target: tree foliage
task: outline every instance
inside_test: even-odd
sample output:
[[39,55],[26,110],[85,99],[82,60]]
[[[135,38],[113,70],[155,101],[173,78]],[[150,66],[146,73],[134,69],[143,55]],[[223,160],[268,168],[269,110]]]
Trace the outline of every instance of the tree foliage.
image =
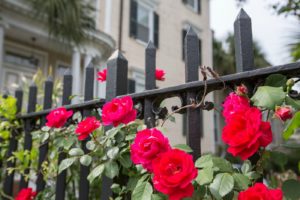
[[[214,37],[213,44],[213,58],[214,66],[216,70],[221,75],[225,75],[235,73],[235,65],[236,67],[235,57],[234,38],[233,34],[229,34],[226,39],[224,44],[220,41],[215,38]],[[267,67],[265,66],[270,66],[270,64],[265,57],[265,56],[261,48],[258,43],[254,41],[253,45],[254,57],[254,65],[256,68]],[[226,46],[226,48],[223,47]]]
[[48,31],[50,36],[60,39],[70,44],[74,43],[78,45],[84,40],[88,31],[94,30],[95,26],[94,18],[93,14],[95,10],[93,6],[87,1],[79,0],[27,0],[31,5],[37,17],[41,18],[47,22]]
[[[300,24],[300,0],[279,0],[275,1],[270,5],[273,10],[279,15],[290,16],[295,17],[298,21]],[[294,33],[294,37],[291,38],[293,42],[289,45],[290,47],[290,54],[293,59],[293,61],[296,61],[300,59],[300,34],[299,32],[295,32],[297,33]],[[237,0],[238,3],[241,4],[246,2],[250,0]]]

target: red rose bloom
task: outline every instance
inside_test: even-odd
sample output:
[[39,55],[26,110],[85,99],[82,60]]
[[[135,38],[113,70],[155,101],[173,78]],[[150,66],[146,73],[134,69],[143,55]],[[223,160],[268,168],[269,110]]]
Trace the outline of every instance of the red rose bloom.
[[275,109],[275,113],[274,116],[283,121],[287,121],[285,120],[290,119],[293,117],[292,110],[290,106],[284,106],[280,107],[278,105]]
[[100,121],[97,120],[96,117],[92,116],[93,117],[88,117],[82,121],[78,124],[76,129],[75,132],[78,136],[78,140],[82,140],[86,139],[89,135],[91,133],[95,130],[100,127]]
[[165,80],[164,74],[165,76],[165,71],[160,69],[156,69],[155,73],[156,79],[156,80],[163,81]]
[[15,196],[15,200],[33,200],[37,194],[37,193],[32,190],[32,188],[25,188],[21,190],[20,190],[16,197]]
[[226,98],[224,103],[223,104],[223,111],[222,113],[224,117],[226,122],[230,119],[233,114],[237,112],[245,112],[249,107],[250,109],[250,104],[249,99],[243,96],[240,96],[232,92]]
[[264,184],[260,183],[256,183],[253,187],[249,187],[247,190],[240,192],[238,196],[238,200],[282,200],[283,198],[283,194],[281,190],[279,189],[268,189]]
[[98,72],[97,74],[98,78],[96,79],[101,82],[102,82],[106,81],[107,77],[107,69],[103,69],[103,70]]
[[67,111],[66,108],[62,107],[56,109],[51,111],[47,116],[46,118],[47,120],[46,126],[50,127],[59,128],[63,126],[66,123],[67,119],[73,115],[73,111]]
[[155,128],[151,129],[147,129],[137,132],[137,134],[133,143],[130,148],[131,148],[131,158],[134,164],[140,164],[147,170],[151,172],[153,171],[152,162],[159,154],[167,151],[171,149],[168,138],[165,137],[160,131]]
[[153,180],[154,188],[160,192],[164,193],[164,194],[168,195],[170,200],[180,200],[186,197],[191,197],[193,194],[194,188],[191,182],[197,177],[197,169],[195,168],[192,156],[181,150],[174,149],[167,152],[160,154],[153,162],[153,173],[154,175]]
[[226,126],[223,128],[222,135],[222,139],[225,143],[229,145],[229,148],[226,150],[234,156],[240,156],[244,160],[248,158],[254,154],[261,146],[265,147],[272,142],[272,134],[271,127],[269,122],[262,122],[262,115],[260,110],[254,107],[242,111],[241,112],[237,112],[231,115],[231,120],[227,122]]
[[137,111],[134,109],[133,104],[132,98],[128,96],[126,96],[122,98],[116,98],[109,102],[104,105],[102,111],[102,120],[104,125],[108,125],[113,124],[115,127],[122,123],[124,124],[128,124],[130,122],[135,120],[136,118]]

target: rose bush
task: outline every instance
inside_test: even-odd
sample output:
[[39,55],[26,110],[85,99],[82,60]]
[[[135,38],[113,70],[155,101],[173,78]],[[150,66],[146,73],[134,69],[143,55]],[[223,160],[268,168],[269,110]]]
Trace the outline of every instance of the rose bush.
[[[137,114],[133,100],[128,96],[113,99],[105,104],[101,109],[94,110],[90,116],[83,118],[80,112],[73,113],[63,108],[54,109],[47,117],[47,126],[33,133],[33,146],[44,145],[48,140],[49,148],[49,159],[42,164],[42,169],[38,169],[37,165],[32,158],[37,157],[37,152],[31,151],[16,151],[11,159],[21,164],[9,171],[15,170],[22,174],[29,166],[32,172],[43,173],[45,180],[56,180],[57,174],[70,169],[72,176],[68,179],[77,185],[79,177],[75,175],[80,165],[87,166],[91,169],[87,178],[91,185],[91,199],[100,199],[94,195],[98,193],[100,181],[104,176],[116,181],[111,187],[115,199],[119,200],[128,198],[134,200],[162,200],[169,199],[173,200],[186,199],[192,200],[203,199],[241,199],[284,199],[283,195],[289,197],[289,193],[285,190],[286,182],[278,184],[274,183],[270,175],[271,170],[267,170],[270,163],[275,163],[283,172],[287,161],[283,159],[282,152],[276,152],[269,146],[273,139],[270,121],[274,115],[285,123],[286,128],[283,132],[283,136],[286,140],[291,137],[296,129],[300,127],[300,101],[289,97],[288,87],[275,85],[271,75],[264,86],[260,86],[254,91],[254,95],[250,98],[251,91],[244,85],[239,86],[227,96],[222,106],[223,110],[221,112],[225,120],[225,126],[222,132],[222,139],[226,145],[226,150],[234,157],[242,158],[234,164],[223,158],[209,154],[203,155],[194,161],[191,155],[192,149],[185,144],[171,145],[168,138],[174,135],[166,134],[160,127],[147,128],[140,120],[136,120]],[[44,199],[53,198],[53,185],[49,184],[44,192],[39,193],[36,198]],[[58,157],[62,151],[68,156],[57,167]],[[77,199],[76,193],[70,189],[70,198]],[[263,178],[267,184],[256,183]],[[255,156],[259,157],[254,163]],[[252,164],[248,159],[252,159]],[[85,140],[82,144],[81,140]]]

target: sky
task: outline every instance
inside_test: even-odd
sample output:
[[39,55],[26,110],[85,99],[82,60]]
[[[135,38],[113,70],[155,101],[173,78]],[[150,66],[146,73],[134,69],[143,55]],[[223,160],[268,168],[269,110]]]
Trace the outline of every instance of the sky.
[[[292,61],[289,55],[287,44],[291,42],[290,36],[299,29],[299,26],[294,18],[287,18],[283,16],[277,16],[275,12],[270,7],[270,2],[278,2],[275,0],[248,0],[248,3],[242,4],[244,9],[252,19],[252,26],[253,38],[258,42],[266,56],[269,62],[273,65],[278,65],[288,63]],[[236,17],[240,9],[237,5],[236,0],[210,0],[211,27],[214,32],[216,38],[219,39],[224,40],[229,32],[233,32],[233,24]]]

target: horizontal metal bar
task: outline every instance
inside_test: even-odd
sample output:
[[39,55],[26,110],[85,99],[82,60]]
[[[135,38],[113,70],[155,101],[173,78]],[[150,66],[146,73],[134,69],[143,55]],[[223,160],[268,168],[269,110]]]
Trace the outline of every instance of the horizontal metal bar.
[[[245,81],[257,81],[258,79],[265,78],[269,75],[279,73],[284,75],[288,75],[291,77],[295,76],[300,75],[300,62],[295,62],[297,63],[293,63],[271,67],[263,68],[250,71],[242,72],[230,75],[219,77],[222,81],[215,79],[211,79],[207,81],[208,90],[216,90],[222,87],[223,83],[221,82],[223,81],[227,84],[239,83]],[[177,86],[175,86],[159,89],[148,90],[143,92],[131,94],[129,95],[136,101],[141,101],[147,98],[154,98],[161,95],[165,97],[171,97],[184,92],[202,89],[205,84],[203,81],[195,81],[187,83]],[[69,109],[79,110],[84,109],[91,107],[101,107],[105,103],[105,99],[101,99],[99,100],[95,100],[87,101],[83,103],[70,105],[65,107]],[[34,117],[40,117],[48,114],[52,110],[51,109],[45,110],[39,112],[31,113],[26,114],[18,116],[19,119],[24,119]]]

